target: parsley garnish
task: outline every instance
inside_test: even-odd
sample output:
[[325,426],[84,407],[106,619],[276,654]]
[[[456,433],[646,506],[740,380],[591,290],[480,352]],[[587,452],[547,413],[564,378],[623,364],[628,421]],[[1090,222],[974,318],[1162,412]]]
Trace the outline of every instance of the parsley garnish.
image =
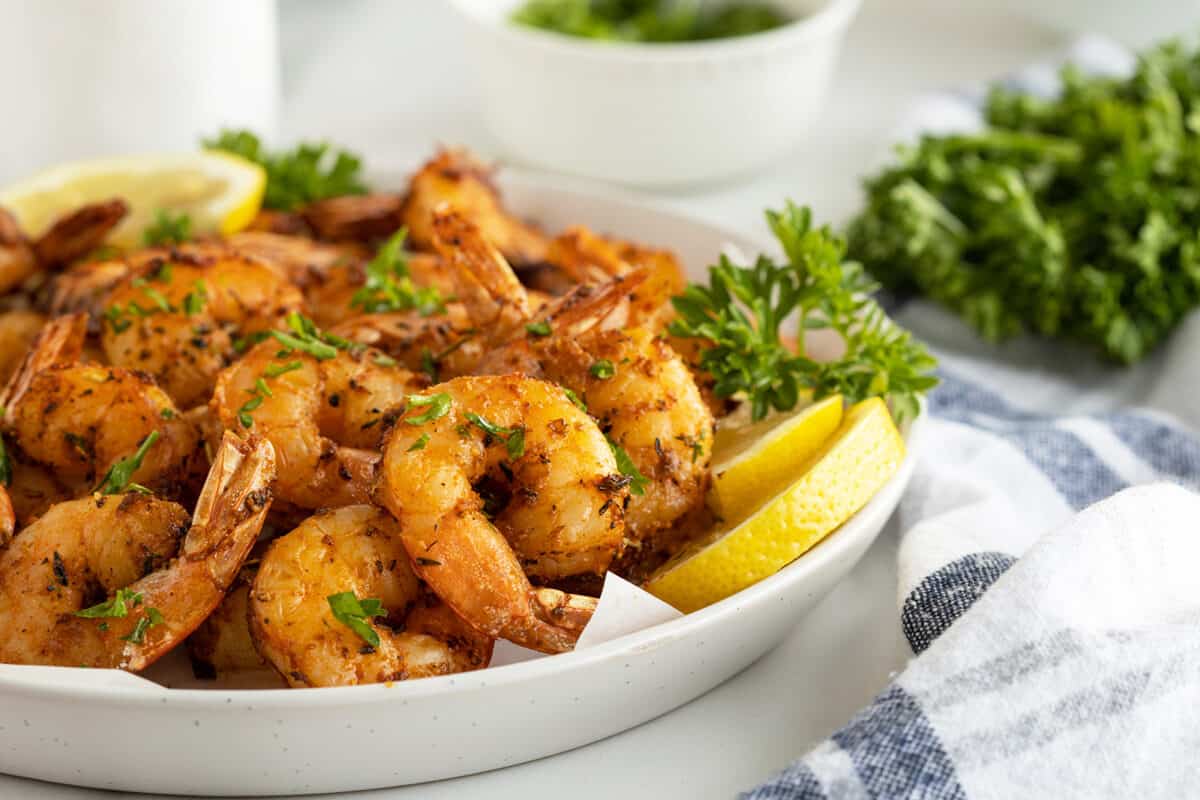
[[120,459],[111,466],[94,491],[107,495],[120,493],[128,489],[146,493],[150,491],[141,485],[130,483],[133,473],[140,468],[145,457],[151,446],[160,438],[160,433],[156,430],[147,435],[133,455]]
[[612,439],[606,436],[608,444],[617,462],[618,472],[630,479],[629,488],[630,494],[640,496],[645,494],[645,487],[649,484],[649,480],[640,472],[626,451]]
[[3,435],[0,435],[0,483],[7,487],[11,484],[12,478],[12,467],[11,463],[4,440]]
[[422,433],[420,437],[416,440],[407,448],[406,452],[412,452],[422,450],[425,448],[430,439],[428,433]]
[[420,425],[440,418],[448,414],[452,403],[452,397],[447,393],[438,393],[430,396],[410,395],[406,398],[407,406],[411,408],[428,406],[428,409],[421,414],[409,417],[405,420],[408,425]]
[[575,392],[568,388],[562,387],[564,392],[571,403],[584,412],[587,413],[587,408],[585,404]]
[[607,379],[611,378],[615,375],[616,369],[612,362],[607,359],[600,359],[590,364],[589,371],[592,376],[599,379]]
[[191,239],[191,220],[188,214],[182,212],[174,216],[168,209],[158,209],[155,214],[154,222],[143,231],[143,243],[147,246],[157,246],[183,243]]
[[[679,316],[668,328],[673,335],[705,339],[712,344],[702,352],[699,366],[715,378],[714,392],[722,398],[744,393],[750,401],[753,419],[762,419],[771,408],[787,412],[799,402],[801,389],[809,389],[815,399],[840,392],[850,404],[872,396],[888,396],[898,421],[915,415],[919,396],[938,382],[930,373],[937,362],[911,336],[890,322],[868,294],[877,288],[857,263],[843,261],[845,244],[827,228],[812,228],[810,211],[788,202],[783,212],[767,211],[768,222],[788,260],[781,265],[761,255],[752,267],[737,266],[723,254],[718,264],[709,268],[709,286],[693,284],[672,301]],[[831,328],[845,340],[846,352],[833,362],[817,362],[803,355],[805,332],[819,328]],[[797,319],[799,356],[781,342],[780,327],[793,314]]]
[[472,412],[467,412],[464,416],[473,424],[488,434],[505,442],[509,460],[516,460],[524,454],[525,448],[525,428],[520,426],[509,428],[500,426]]
[[407,229],[401,228],[382,245],[375,256],[365,267],[366,278],[363,287],[355,292],[351,300],[351,306],[367,313],[416,310],[422,317],[446,311],[439,291],[434,287],[418,287],[413,283],[403,247],[407,234]]
[[150,628],[164,623],[164,617],[158,609],[153,607],[147,607],[145,615],[137,620],[133,629],[128,635],[119,637],[121,640],[128,641],[134,644],[140,644],[144,643],[145,634]]
[[[304,352],[320,360],[328,360],[336,357],[339,349],[344,349],[330,342],[330,335],[322,333],[311,320],[296,312],[290,312],[285,319],[292,330],[292,334],[277,330],[271,330],[266,332],[290,350]],[[339,338],[339,343],[346,341]]]
[[371,646],[377,648],[380,644],[380,637],[369,621],[372,617],[386,616],[380,599],[358,599],[353,592],[343,592],[328,596],[327,601],[335,619],[348,627]]
[[301,143],[294,150],[272,153],[265,149],[257,136],[247,130],[223,130],[216,138],[203,140],[204,147],[232,153],[262,166],[266,172],[267,182],[263,202],[265,208],[291,211],[316,200],[340,196],[366,193],[366,187],[360,178],[361,160],[346,150],[335,150],[327,143]]
[[203,310],[207,299],[207,291],[205,286],[202,281],[198,280],[193,284],[193,288],[184,296],[182,303],[182,309],[186,315],[191,316]]
[[74,612],[74,616],[91,619],[96,618],[122,618],[127,616],[130,608],[139,606],[143,600],[143,595],[139,592],[135,592],[126,588],[122,588],[117,590],[111,598],[94,606]]
[[547,337],[551,335],[552,331],[551,325],[549,321],[545,320],[527,324],[524,328],[530,336],[539,337]]
[[267,366],[264,370],[264,375],[269,378],[275,378],[292,371],[298,370],[303,367],[303,363],[299,361],[292,361],[282,364],[272,364]]

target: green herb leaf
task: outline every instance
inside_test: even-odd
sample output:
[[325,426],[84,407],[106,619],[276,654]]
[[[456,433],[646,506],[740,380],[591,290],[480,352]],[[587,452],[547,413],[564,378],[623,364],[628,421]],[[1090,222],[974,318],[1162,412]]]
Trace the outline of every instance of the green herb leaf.
[[524,328],[530,336],[539,337],[547,337],[551,335],[552,331],[551,325],[549,321],[545,320],[527,324]]
[[292,150],[272,153],[265,149],[257,136],[247,130],[222,130],[219,135],[202,143],[207,148],[228,152],[258,164],[265,169],[267,181],[263,202],[264,208],[291,211],[317,200],[340,196],[366,193],[366,187],[360,178],[361,162],[358,157],[345,150],[336,150],[326,143],[302,143]]
[[[890,322],[869,295],[876,287],[857,263],[842,260],[846,244],[827,228],[813,228],[810,210],[788,203],[782,211],[767,211],[767,219],[787,258],[783,265],[761,255],[752,267],[737,266],[724,256],[709,271],[709,286],[693,284],[672,301],[679,316],[668,327],[673,335],[707,340],[699,366],[714,377],[714,393],[724,398],[743,393],[751,404],[753,419],[760,420],[773,408],[784,412],[796,406],[805,388],[817,399],[840,392],[850,404],[872,396],[888,396],[898,421],[915,411],[918,397],[938,382],[931,374],[936,362],[911,336]],[[807,331],[827,327],[841,336],[846,346],[844,355],[832,362],[818,362],[805,357],[804,338]],[[797,323],[798,354],[792,352],[780,339],[781,324],[794,315]]]
[[427,410],[421,414],[405,418],[407,424],[418,425],[439,419],[449,413],[452,403],[452,397],[446,393],[438,393],[430,396],[410,395],[406,398],[407,406],[411,408],[428,406]]
[[348,627],[372,647],[379,647],[381,638],[370,622],[370,618],[386,616],[380,599],[360,599],[352,592],[343,592],[328,596],[327,601],[335,619]]
[[747,35],[773,29],[789,22],[789,18],[772,3],[741,0],[719,3],[680,2],[676,0],[527,0],[510,15],[513,22],[576,37],[634,42],[671,42],[696,41]]
[[562,386],[564,392],[570,401],[574,405],[586,414],[588,410],[585,404],[573,390]]
[[175,244],[181,244],[191,239],[191,219],[187,213],[172,214],[168,209],[158,209],[155,214],[154,222],[143,231],[143,243],[147,246],[161,246]]
[[428,433],[422,433],[420,437],[416,440],[407,448],[406,452],[411,452],[423,450],[426,446],[430,439]]
[[146,632],[152,627],[163,624],[165,621],[163,616],[157,608],[151,607],[147,607],[145,615],[138,619],[133,630],[126,636],[119,637],[121,640],[128,641],[134,644],[143,644]]
[[193,284],[193,288],[184,296],[182,303],[182,309],[186,315],[191,316],[198,313],[203,310],[207,300],[207,291],[205,286],[202,281],[198,280]]
[[267,366],[264,370],[264,375],[269,378],[275,378],[292,371],[302,369],[303,365],[302,361],[291,361],[283,364],[272,364]]
[[626,451],[612,439],[606,436],[608,444],[617,462],[618,472],[630,479],[629,488],[630,494],[640,496],[644,495],[646,487],[650,481],[640,472]]
[[141,604],[143,597],[141,593],[132,591],[127,588],[122,588],[117,590],[111,598],[94,606],[75,612],[74,616],[85,618],[122,618],[127,616],[130,608],[135,607]]
[[616,369],[612,361],[605,359],[601,359],[592,363],[589,368],[590,375],[599,379],[610,379],[615,375]]
[[7,487],[11,485],[12,477],[12,466],[3,435],[0,435],[0,483]]
[[467,412],[463,415],[473,424],[493,437],[505,442],[509,460],[516,460],[524,454],[525,448],[525,429],[519,426],[511,428],[500,426],[472,412]]
[[434,287],[418,287],[412,282],[406,254],[403,248],[408,229],[401,228],[382,245],[375,256],[365,267],[365,284],[352,296],[351,306],[367,313],[416,310],[422,317],[445,312],[445,306],[439,291]]
[[112,465],[94,491],[107,495],[122,493],[129,485],[133,474],[140,468],[147,453],[160,436],[156,429],[146,436],[133,455],[120,459]]

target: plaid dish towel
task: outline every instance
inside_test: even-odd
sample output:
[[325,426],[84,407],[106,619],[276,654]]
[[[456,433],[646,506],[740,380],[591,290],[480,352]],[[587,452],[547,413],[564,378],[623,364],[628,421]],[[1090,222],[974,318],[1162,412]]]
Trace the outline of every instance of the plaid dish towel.
[[[1191,316],[1164,349],[1131,370],[1114,370],[1074,351],[1024,340],[997,349],[982,344],[958,320],[922,302],[897,308],[894,316],[932,344],[941,360],[943,384],[930,396],[931,418],[917,447],[918,466],[899,512],[899,621],[915,657],[871,705],[795,764],[743,796],[753,800],[907,798],[981,800],[993,798],[1179,798],[1200,796],[1200,494],[1200,442],[1188,431],[1200,428],[1200,313]],[[935,96],[921,102],[905,131],[961,129],[979,125],[981,93]],[[1079,41],[1068,57],[1086,70],[1121,73],[1131,68],[1131,56],[1101,39]],[[1056,67],[1045,64],[1015,78],[1015,84],[1040,93],[1054,92]]]

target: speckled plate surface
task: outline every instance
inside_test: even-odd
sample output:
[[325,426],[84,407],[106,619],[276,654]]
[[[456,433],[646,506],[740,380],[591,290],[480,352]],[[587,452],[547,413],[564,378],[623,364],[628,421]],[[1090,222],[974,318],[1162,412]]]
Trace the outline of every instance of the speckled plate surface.
[[[408,784],[459,776],[549,756],[618,733],[685,704],[737,673],[771,649],[860,559],[894,510],[913,469],[911,454],[893,479],[863,510],[810,552],[770,578],[712,607],[581,651],[459,675],[385,685],[305,690],[168,689],[120,672],[44,668],[0,670],[0,773],[108,789],[196,795],[266,795],[345,791]],[[508,174],[501,180],[509,206],[554,230],[575,222],[676,250],[697,278],[717,252],[730,245],[750,254],[758,248],[752,241],[618,194],[599,193],[528,175]],[[904,432],[910,443],[920,422]]]

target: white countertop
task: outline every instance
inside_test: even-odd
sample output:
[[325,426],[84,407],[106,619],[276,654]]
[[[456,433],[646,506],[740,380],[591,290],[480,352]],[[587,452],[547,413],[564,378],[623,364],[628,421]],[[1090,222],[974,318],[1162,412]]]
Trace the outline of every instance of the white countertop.
[[[447,782],[353,795],[365,799],[564,796],[576,800],[625,796],[728,798],[764,778],[837,728],[884,686],[890,673],[902,667],[905,650],[895,619],[895,533],[888,529],[856,569],[779,648],[724,685],[688,705],[638,728],[584,748],[537,762]],[[824,123],[788,158],[754,181],[695,193],[662,195],[662,203],[725,226],[766,236],[761,209],[790,197],[813,206],[818,216],[836,222],[851,214],[858,200],[858,177],[886,152],[889,131],[917,93],[1000,75],[1052,51],[1062,40],[1057,34],[990,8],[980,0],[868,0],[849,35]],[[283,0],[284,130],[288,137],[326,138],[364,153],[372,167],[404,166],[424,158],[436,142],[463,144],[493,156],[495,148],[473,111],[471,77],[456,45],[454,19],[431,0],[344,0],[339,3]],[[83,798],[127,797],[0,776],[0,798]],[[136,769],[136,743],[131,741],[130,769]]]

